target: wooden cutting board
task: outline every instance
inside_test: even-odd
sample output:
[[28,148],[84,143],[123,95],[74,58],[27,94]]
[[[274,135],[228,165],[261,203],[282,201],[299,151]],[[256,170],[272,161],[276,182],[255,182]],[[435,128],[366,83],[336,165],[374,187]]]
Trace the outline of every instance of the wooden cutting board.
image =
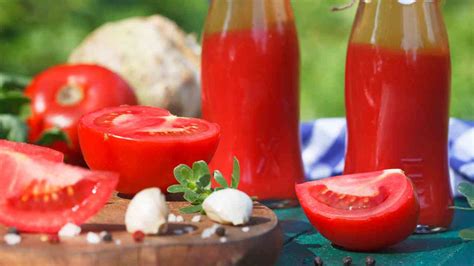
[[[185,215],[178,212],[179,208],[187,204],[183,202],[168,202],[171,212],[184,217],[184,222],[169,223],[167,232],[160,235],[147,236],[142,243],[135,242],[130,234],[125,231],[124,220],[125,211],[129,200],[114,196],[108,204],[95,216],[87,223],[82,226],[81,236],[67,239],[63,238],[59,244],[52,244],[41,241],[41,234],[21,234],[23,242],[14,246],[7,245],[2,241],[0,245],[0,265],[115,265],[197,265],[271,265],[275,263],[282,247],[282,235],[277,218],[273,211],[258,203],[254,205],[253,215],[248,225],[250,231],[244,232],[241,227],[225,226],[226,232],[226,239],[222,239],[216,235],[204,239],[200,236],[203,230],[212,226],[213,222],[202,214],[200,223],[191,222],[193,215]],[[104,230],[111,231],[114,241],[107,243],[91,244],[87,242],[86,235],[88,231],[99,232]],[[0,236],[4,235],[7,229],[0,225]]]

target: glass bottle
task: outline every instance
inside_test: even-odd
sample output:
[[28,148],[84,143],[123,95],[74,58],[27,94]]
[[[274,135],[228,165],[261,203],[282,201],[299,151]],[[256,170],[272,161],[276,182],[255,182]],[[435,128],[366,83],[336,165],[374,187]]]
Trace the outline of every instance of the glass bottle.
[[232,172],[232,157],[237,156],[241,166],[241,178],[239,188],[252,196],[256,196],[261,200],[276,200],[280,204],[287,204],[295,201],[294,184],[302,181],[304,176],[299,143],[299,48],[292,10],[289,0],[213,0],[210,5],[203,36],[202,65],[202,98],[203,118],[220,124],[222,136],[219,145],[210,165],[211,169],[219,169],[228,179]]
[[449,179],[447,149],[451,66],[447,34],[438,0],[400,0],[396,1],[376,0],[360,1],[353,27],[347,54],[345,85],[345,94],[348,130],[348,144],[345,165],[345,173],[353,173],[400,167],[414,183],[420,205],[420,214],[418,232],[430,232],[444,230],[451,224],[453,213],[449,206],[453,204]]

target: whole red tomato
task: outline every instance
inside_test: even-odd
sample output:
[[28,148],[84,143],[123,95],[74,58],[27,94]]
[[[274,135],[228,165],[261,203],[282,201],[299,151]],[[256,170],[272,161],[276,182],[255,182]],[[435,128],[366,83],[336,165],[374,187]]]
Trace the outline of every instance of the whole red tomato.
[[77,125],[81,115],[106,107],[115,106],[125,104],[133,105],[137,103],[135,95],[129,85],[117,74],[103,67],[95,65],[78,64],[80,65],[60,65],[50,68],[36,76],[27,88],[25,93],[31,100],[31,115],[27,122],[30,128],[29,135],[29,141],[33,142],[37,141],[45,130],[56,127],[62,129],[68,136],[70,140],[69,146],[62,142],[53,143],[51,147],[64,152],[66,161],[78,164],[83,162],[77,135]]

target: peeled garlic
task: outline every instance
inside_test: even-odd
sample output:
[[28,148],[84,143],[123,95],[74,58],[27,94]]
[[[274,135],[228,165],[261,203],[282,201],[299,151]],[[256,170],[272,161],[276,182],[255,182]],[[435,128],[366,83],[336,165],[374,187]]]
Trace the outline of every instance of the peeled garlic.
[[223,224],[241,225],[248,222],[252,213],[253,205],[251,198],[243,192],[236,189],[227,188],[212,193],[211,195],[206,198],[202,205],[204,210],[209,218],[214,221]]
[[157,234],[162,226],[166,224],[169,211],[168,207],[166,203],[165,197],[158,188],[147,188],[136,194],[129,204],[125,216],[125,224],[128,232],[133,233],[137,231],[141,231],[146,234]]

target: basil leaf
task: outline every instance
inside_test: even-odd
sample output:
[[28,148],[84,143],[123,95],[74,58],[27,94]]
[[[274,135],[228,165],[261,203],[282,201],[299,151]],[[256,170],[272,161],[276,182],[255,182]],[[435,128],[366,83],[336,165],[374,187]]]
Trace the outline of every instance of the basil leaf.
[[193,173],[193,177],[191,178],[195,181],[198,181],[200,177],[207,175],[210,176],[210,172],[208,166],[206,162],[201,160],[201,161],[194,162],[192,166]]
[[192,169],[188,166],[184,164],[181,164],[174,168],[174,174],[176,179],[180,184],[187,185],[188,183],[188,179],[191,179],[193,175],[193,173]]
[[468,229],[464,229],[459,232],[459,236],[464,240],[474,240],[474,228],[466,228]]
[[30,102],[29,98],[25,96],[22,92],[16,91],[2,91],[0,94],[0,113],[18,115],[16,116],[22,115],[22,118],[26,118],[25,110],[27,110]]
[[203,210],[202,207],[202,205],[189,205],[191,206],[184,207],[180,209],[181,212],[187,214],[193,213],[200,212]]
[[474,184],[472,184],[467,182],[463,182],[458,185],[458,192],[465,196],[471,208],[474,208]]
[[220,171],[219,170],[215,170],[214,173],[214,178],[219,185],[224,188],[228,188],[229,187],[227,182]]
[[231,183],[231,187],[237,189],[240,181],[240,167],[238,159],[235,156],[233,159],[233,169]]
[[172,185],[167,188],[167,191],[170,193],[180,193],[185,192],[186,188],[181,185],[177,184],[173,185]]
[[26,124],[17,117],[13,115],[9,114],[0,114],[0,139],[6,139],[11,141],[22,142],[26,142],[27,138],[27,128]]
[[37,145],[45,146],[49,146],[54,143],[57,142],[64,142],[68,144],[69,145],[71,145],[70,140],[66,133],[59,128],[55,127],[44,131],[40,137],[36,142]]

